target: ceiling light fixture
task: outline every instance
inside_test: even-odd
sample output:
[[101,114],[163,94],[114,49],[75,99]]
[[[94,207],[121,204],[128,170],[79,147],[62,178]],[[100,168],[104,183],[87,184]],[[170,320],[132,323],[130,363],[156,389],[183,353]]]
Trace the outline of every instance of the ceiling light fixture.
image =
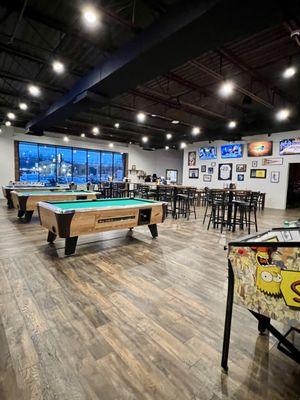
[[38,97],[40,95],[41,91],[39,87],[35,85],[30,85],[29,84],[28,89],[29,94],[35,97]]
[[185,142],[181,142],[180,147],[182,149],[186,148],[186,146],[187,146]]
[[277,112],[276,115],[277,120],[282,121],[287,120],[290,115],[290,110],[286,108],[284,109],[282,109]]
[[8,111],[7,116],[10,120],[15,120],[16,119],[16,115],[14,113],[10,112],[9,113]]
[[87,6],[85,6],[82,10],[82,17],[83,21],[87,27],[92,29],[97,27],[97,26],[99,23],[99,13],[93,6],[89,5]]
[[237,126],[237,122],[234,120],[232,120],[228,122],[228,127],[231,129],[235,128]]
[[112,148],[114,147],[114,144],[113,143],[109,143],[109,147]]
[[96,126],[92,128],[92,132],[94,135],[98,135],[100,132],[99,128]]
[[59,61],[55,60],[57,61],[53,61],[52,66],[53,70],[58,74],[62,74],[65,70],[65,68],[64,64]]
[[296,74],[296,68],[294,66],[290,66],[288,67],[284,70],[283,74],[282,74],[285,79],[288,79],[292,77]]
[[86,136],[85,133],[81,133],[81,135],[80,136],[84,138]]
[[66,142],[70,141],[68,140],[70,139],[66,136],[64,136],[63,140]]
[[20,102],[19,104],[19,108],[24,111],[28,109],[28,107],[26,103],[24,102]]
[[166,139],[169,140],[172,138],[172,134],[171,133],[167,133],[166,135]]
[[179,124],[180,121],[178,120],[172,120],[171,123],[174,124]]
[[226,97],[231,96],[234,90],[234,86],[233,82],[229,81],[224,81],[221,85],[219,89],[219,93],[222,97]]
[[146,136],[142,137],[142,141],[143,143],[147,143],[148,142],[148,138],[149,137]]
[[115,123],[114,126],[114,127],[118,129],[120,126],[120,124],[119,123]]
[[196,126],[192,128],[192,134],[195,136],[199,134],[200,134],[200,128],[197,126]]
[[146,114],[142,112],[139,112],[137,115],[137,120],[140,122],[144,122],[146,119]]
[[5,124],[7,126],[11,126],[11,122],[10,121],[6,121]]
[[165,150],[169,150],[169,146],[165,146]]

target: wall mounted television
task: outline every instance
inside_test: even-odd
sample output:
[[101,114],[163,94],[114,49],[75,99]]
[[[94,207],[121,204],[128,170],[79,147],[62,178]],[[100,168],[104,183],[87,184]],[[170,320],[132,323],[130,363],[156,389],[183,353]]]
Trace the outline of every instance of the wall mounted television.
[[288,139],[280,140],[279,145],[279,154],[282,155],[291,155],[300,154],[300,138],[292,138]]
[[199,157],[202,160],[207,160],[216,159],[217,157],[217,148],[214,146],[203,146],[205,147],[200,147],[198,151]]
[[273,142],[271,141],[258,141],[260,142],[256,142],[248,143],[248,157],[254,157],[271,156],[273,151]]
[[226,145],[222,145],[221,148],[221,158],[225,159],[226,158],[242,158],[243,156],[243,144],[228,144]]

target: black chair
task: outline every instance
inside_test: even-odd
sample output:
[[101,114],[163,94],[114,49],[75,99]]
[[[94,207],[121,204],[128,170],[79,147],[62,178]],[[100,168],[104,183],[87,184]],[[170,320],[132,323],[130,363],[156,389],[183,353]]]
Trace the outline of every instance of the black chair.
[[211,193],[211,211],[207,228],[208,231],[212,222],[214,228],[219,227],[220,224],[221,232],[222,234],[224,226],[227,226],[227,222],[226,213],[228,206],[228,194],[224,191],[216,191]]
[[176,217],[178,217],[182,216],[188,219],[191,214],[194,214],[195,220],[196,218],[196,193],[197,189],[195,188],[185,188],[180,190],[179,194],[178,192],[176,198],[177,202],[176,213]]

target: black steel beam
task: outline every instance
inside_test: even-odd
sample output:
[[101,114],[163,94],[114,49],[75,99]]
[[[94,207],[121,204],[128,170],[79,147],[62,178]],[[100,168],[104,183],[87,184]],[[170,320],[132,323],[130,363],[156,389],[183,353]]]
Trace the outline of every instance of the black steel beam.
[[[103,95],[103,106],[109,103],[111,99],[122,93],[126,92],[147,81],[170,70],[192,58],[197,57],[209,50],[222,47],[226,43],[242,36],[246,36],[287,19],[287,15],[296,15],[300,13],[300,2],[296,0],[286,0],[281,2],[253,0],[249,3],[238,0],[209,0],[203,1],[192,0],[182,2],[141,34],[110,56],[97,67],[83,78],[63,97],[45,113],[38,116],[26,126],[30,130],[43,130],[70,116],[75,112],[88,106],[84,94],[92,90]],[[77,107],[73,108],[76,101]]]

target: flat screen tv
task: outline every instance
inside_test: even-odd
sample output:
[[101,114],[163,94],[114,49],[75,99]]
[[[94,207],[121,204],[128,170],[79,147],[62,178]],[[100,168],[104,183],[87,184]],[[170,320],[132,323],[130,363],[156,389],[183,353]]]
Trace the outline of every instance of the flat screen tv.
[[243,144],[228,144],[226,145],[222,145],[221,148],[221,158],[242,158],[243,154]]
[[248,157],[256,157],[267,156],[271,156],[273,151],[273,142],[271,141],[258,141],[260,142],[256,142],[248,143]]
[[203,146],[205,147],[200,147],[198,151],[199,155],[199,157],[201,160],[205,160],[216,159],[217,157],[217,148],[214,146]]
[[300,138],[291,138],[289,139],[285,139],[280,141],[279,144],[279,154],[282,155],[291,155],[300,154]]

